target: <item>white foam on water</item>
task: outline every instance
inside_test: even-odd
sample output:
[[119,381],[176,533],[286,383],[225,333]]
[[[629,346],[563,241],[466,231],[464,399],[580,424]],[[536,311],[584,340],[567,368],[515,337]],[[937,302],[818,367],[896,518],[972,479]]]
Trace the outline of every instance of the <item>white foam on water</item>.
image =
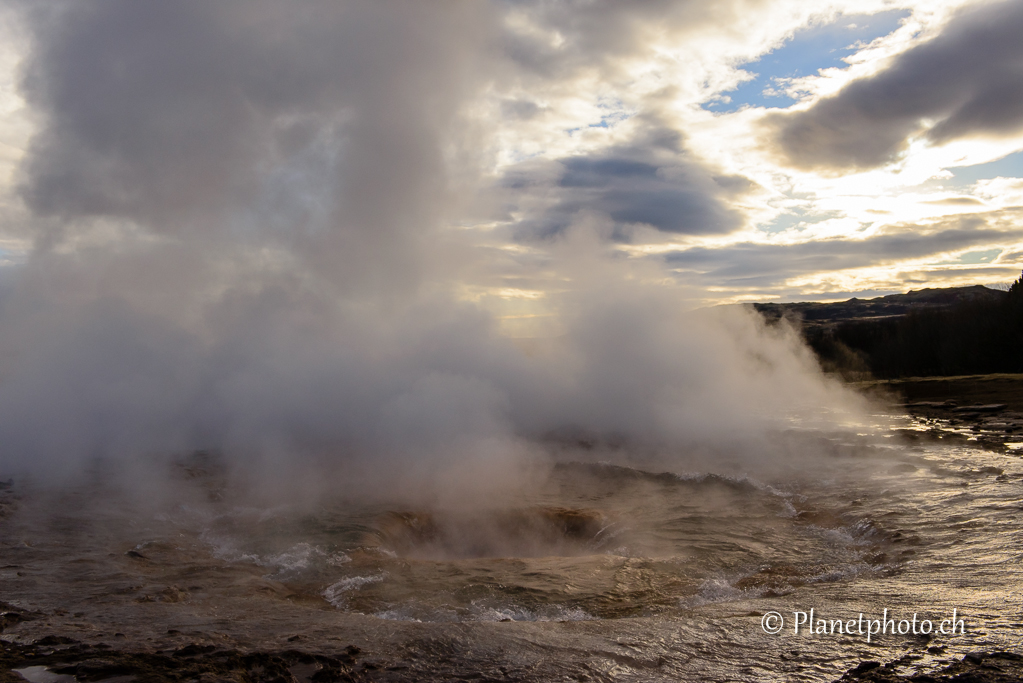
[[550,605],[539,611],[532,610],[514,605],[502,606],[482,606],[472,605],[470,620],[483,622],[508,620],[515,621],[545,622],[566,621],[582,621],[597,619],[580,608],[557,605]]
[[410,603],[374,613],[375,617],[387,620],[414,622],[456,622],[460,621],[483,622],[517,621],[542,622],[587,621],[598,619],[581,608],[562,605],[549,605],[537,610],[533,610],[513,604],[505,605],[487,605],[473,604],[469,609],[467,614],[448,607],[426,608],[414,603]]
[[359,576],[344,578],[327,587],[322,593],[323,597],[337,609],[344,609],[348,603],[348,598],[347,594],[360,589],[366,585],[383,581],[386,576],[385,572],[380,574],[369,576]]
[[345,553],[338,551],[328,556],[327,563],[332,566],[340,566],[351,562],[351,557]]
[[276,568],[278,573],[286,573],[300,571],[309,568],[310,564],[317,558],[327,558],[327,553],[318,547],[305,542],[301,542],[284,552],[277,555],[264,558],[261,563],[267,566]]
[[319,562],[332,566],[341,566],[350,562],[352,557],[341,551],[329,552],[319,546],[305,542],[299,542],[281,553],[264,555],[242,551],[233,540],[204,533],[201,539],[211,547],[213,556],[221,560],[254,564],[273,570],[272,576],[280,577],[297,574],[312,568]]
[[705,579],[696,595],[679,600],[679,605],[685,607],[690,607],[736,600],[750,595],[749,591],[736,588],[729,581],[722,578]]
[[[371,615],[384,620],[395,621],[401,621],[421,623],[423,620],[414,616],[414,610],[407,606],[403,606],[396,608],[377,612]],[[458,621],[454,614],[449,621]]]

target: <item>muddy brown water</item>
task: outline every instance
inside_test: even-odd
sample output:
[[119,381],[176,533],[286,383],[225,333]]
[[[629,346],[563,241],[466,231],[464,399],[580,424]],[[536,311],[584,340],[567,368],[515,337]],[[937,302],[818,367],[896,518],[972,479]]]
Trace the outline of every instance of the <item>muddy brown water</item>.
[[[198,646],[227,660],[264,652],[296,652],[284,663],[294,680],[309,680],[325,669],[366,680],[448,680],[481,675],[490,680],[726,681],[833,680],[863,660],[899,661],[902,673],[939,669],[969,651],[1019,648],[1023,632],[1023,462],[1016,453],[980,449],[966,440],[908,439],[880,429],[869,433],[796,433],[804,460],[783,472],[687,469],[685,454],[655,466],[619,460],[605,463],[563,448],[547,480],[510,503],[466,510],[327,500],[315,507],[257,507],[210,492],[214,476],[191,476],[194,497],[153,509],[120,500],[95,480],[59,493],[17,482],[0,492],[6,516],[0,522],[0,598],[12,615],[1,636],[15,645],[53,636],[149,657]],[[866,635],[856,632],[793,632],[794,624],[811,611],[827,623],[881,619],[931,621],[932,633]],[[761,622],[770,611],[786,620],[780,634],[766,633]],[[955,613],[966,633],[940,634],[937,625]],[[901,429],[927,428],[906,416]]]

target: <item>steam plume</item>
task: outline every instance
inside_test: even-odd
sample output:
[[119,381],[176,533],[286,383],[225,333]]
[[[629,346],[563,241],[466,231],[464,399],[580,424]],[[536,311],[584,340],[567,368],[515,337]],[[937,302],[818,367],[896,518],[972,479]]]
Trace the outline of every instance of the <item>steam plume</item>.
[[260,0],[158,3],[77,0],[13,6],[31,40],[21,87],[38,127],[20,167],[21,217],[8,229],[33,243],[24,262],[1,269],[0,292],[0,473],[72,476],[97,459],[136,464],[153,455],[211,449],[223,453],[236,470],[278,485],[349,482],[448,496],[475,489],[481,497],[523,477],[544,439],[590,439],[685,453],[705,449],[751,454],[765,431],[808,406],[847,407],[855,402],[824,379],[789,329],[767,329],[743,310],[689,313],[686,299],[651,282],[657,275],[605,256],[606,233],[581,210],[558,235],[546,237],[543,267],[562,285],[549,294],[559,333],[525,349],[500,333],[497,319],[462,293],[466,285],[491,283],[501,264],[486,241],[451,226],[502,215],[485,150],[494,131],[471,113],[487,89],[525,74],[508,43],[499,3],[307,2],[298,7]]

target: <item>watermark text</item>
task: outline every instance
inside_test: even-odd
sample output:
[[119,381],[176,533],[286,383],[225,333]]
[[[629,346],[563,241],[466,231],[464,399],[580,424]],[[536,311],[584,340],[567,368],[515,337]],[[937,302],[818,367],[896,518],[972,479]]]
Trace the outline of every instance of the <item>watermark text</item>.
[[794,610],[786,630],[786,618],[782,613],[775,611],[768,612],[762,616],[761,625],[765,633],[778,634],[789,630],[795,636],[842,635],[852,635],[865,636],[868,643],[874,638],[885,635],[963,635],[967,632],[965,619],[959,615],[958,608],[954,608],[950,618],[936,619],[920,618],[918,613],[913,613],[911,619],[898,619],[885,608],[882,615],[878,618],[865,617],[863,613],[859,613],[857,618],[849,619],[830,619],[814,613],[816,609],[812,608],[808,611]]

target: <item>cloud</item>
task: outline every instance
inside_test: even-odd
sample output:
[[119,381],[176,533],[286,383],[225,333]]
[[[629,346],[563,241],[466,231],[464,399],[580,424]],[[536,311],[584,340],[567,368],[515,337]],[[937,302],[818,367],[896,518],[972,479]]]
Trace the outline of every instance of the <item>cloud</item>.
[[[548,61],[545,67],[522,66],[514,42],[537,37],[508,29],[499,5],[481,4],[466,12],[448,5],[406,12],[354,3],[310,2],[302,12],[284,12],[276,2],[179,3],[172,7],[146,8],[117,0],[110,2],[59,3],[44,11],[30,5],[25,12],[36,46],[26,63],[22,91],[41,122],[22,169],[22,195],[37,218],[52,220],[38,223],[40,244],[74,238],[92,220],[128,220],[150,232],[192,240],[245,238],[251,246],[283,248],[350,286],[384,288],[424,277],[435,228],[455,203],[447,179],[468,178],[470,194],[481,189],[472,154],[459,152],[466,168],[452,169],[452,148],[468,148],[480,141],[462,138],[461,111],[497,75],[497,87],[525,79],[547,87],[568,88],[588,62],[606,60],[605,75],[613,71],[611,56],[642,55],[646,37],[662,19],[683,33],[712,15],[698,3],[655,3],[626,10],[609,3],[584,3],[571,10],[527,3],[513,6],[542,31],[563,35],[563,46],[530,57]],[[748,180],[722,176],[686,154],[681,134],[651,112],[634,116],[629,130],[612,147],[560,156],[562,177],[546,190],[541,215],[529,209],[534,200],[520,182],[529,169],[512,169],[503,187],[519,189],[506,203],[525,214],[518,235],[551,235],[563,229],[579,211],[603,213],[621,227],[640,222],[667,233],[722,234],[740,227],[743,217],[727,202]],[[533,122],[545,110],[535,102],[518,96],[502,98],[499,109],[509,121]],[[389,261],[390,279],[365,265]]]
[[809,241],[793,244],[736,243],[722,247],[695,247],[664,256],[669,265],[682,269],[699,271],[714,281],[737,286],[773,287],[795,277],[893,263],[991,244],[1017,242],[1023,234],[1023,229],[1012,224],[1014,211],[983,216],[967,216],[945,221],[925,229],[915,225],[892,226],[879,234],[861,239],[837,238]]
[[890,162],[906,149],[911,138],[922,133],[931,143],[940,144],[963,137],[982,135],[995,137],[1013,134],[1023,129],[1023,75],[1018,68],[1023,55],[1023,7],[1016,1],[974,7],[956,16],[938,36],[895,57],[890,66],[875,75],[852,82],[835,95],[821,99],[802,112],[770,114],[763,121],[782,153],[793,165],[804,168],[873,168]]
[[518,192],[513,201],[528,203],[530,194],[542,194],[546,200],[518,225],[517,232],[521,238],[549,237],[563,232],[580,212],[595,213],[609,218],[615,225],[613,237],[627,240],[631,223],[648,225],[664,233],[692,235],[727,234],[743,224],[743,215],[727,201],[756,186],[745,177],[719,175],[687,157],[680,134],[671,130],[651,128],[642,130],[630,144],[617,145],[591,154],[566,157],[542,164],[528,162],[509,169],[504,178],[505,186]]
[[963,196],[961,197],[950,197],[938,200],[924,202],[928,204],[950,206],[983,206],[984,203],[980,200],[974,197]]
[[663,36],[666,32],[680,38],[732,22],[752,10],[763,8],[763,3],[752,0],[709,4],[691,0],[650,0],[622,5],[611,0],[570,0],[558,3],[550,3],[543,0],[518,0],[508,5],[527,19],[525,25],[534,30],[511,30],[504,36],[506,52],[524,72],[547,78],[564,78],[575,71],[599,69],[605,75],[618,74],[624,60],[643,51],[652,38]]

